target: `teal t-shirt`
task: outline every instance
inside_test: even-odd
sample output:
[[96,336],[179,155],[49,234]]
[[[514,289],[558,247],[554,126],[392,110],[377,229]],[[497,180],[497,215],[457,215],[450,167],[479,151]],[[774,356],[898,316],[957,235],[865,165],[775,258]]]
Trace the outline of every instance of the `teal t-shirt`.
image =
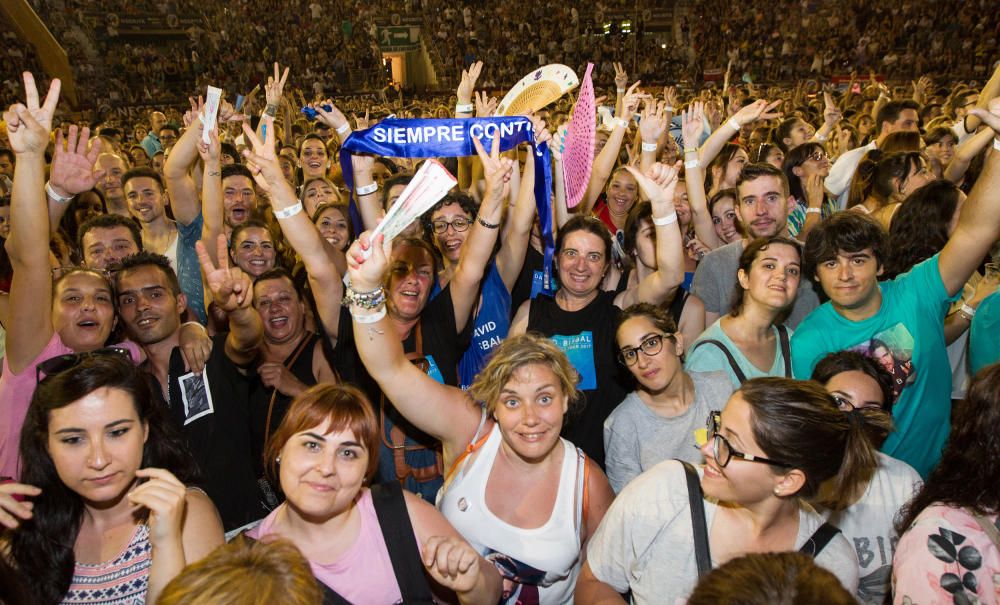
[[874,316],[860,321],[851,321],[839,315],[828,301],[808,315],[798,326],[792,340],[793,371],[797,379],[808,379],[817,363],[829,353],[844,350],[856,350],[877,358],[893,374],[896,402],[892,410],[895,428],[883,446],[882,451],[911,465],[925,478],[938,461],[950,430],[951,373],[943,331],[944,319],[951,302],[959,295],[949,296],[942,281],[936,255],[915,266],[907,273],[879,284],[882,296],[882,305]]
[[989,296],[981,302],[974,317],[970,328],[968,356],[970,371],[973,375],[986,366],[1000,361],[1000,289]]
[[[732,355],[738,367],[748,379],[770,376],[785,377],[785,359],[782,353],[777,327],[770,327],[775,337],[775,356],[773,364],[768,371],[764,371],[754,365],[721,328],[721,318],[705,330],[693,344],[686,355],[685,370],[689,372],[706,372],[723,371],[727,374],[734,389],[740,389],[741,383],[724,353],[713,343],[699,344],[706,340],[715,340],[725,345]],[[786,328],[790,336],[793,331]]]

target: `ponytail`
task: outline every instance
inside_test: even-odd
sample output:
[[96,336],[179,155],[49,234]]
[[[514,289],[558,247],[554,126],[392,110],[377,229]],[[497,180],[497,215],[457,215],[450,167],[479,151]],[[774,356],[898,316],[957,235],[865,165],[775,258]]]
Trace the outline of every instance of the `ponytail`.
[[807,500],[813,500],[828,481],[830,488],[822,490],[827,497],[821,498],[823,506],[838,510],[852,503],[861,489],[871,480],[878,463],[877,452],[869,437],[870,425],[888,432],[890,424],[888,415],[879,410],[865,409],[846,414],[840,410],[831,395],[818,383],[811,381],[798,381],[784,378],[766,377],[749,380],[741,386],[739,393],[751,408],[751,421],[754,439],[768,458],[784,461],[805,475],[805,483],[796,495]]
[[850,184],[849,191],[849,195],[846,207],[849,208],[862,204],[872,194],[876,170],[883,155],[881,151],[877,149],[872,149],[865,154],[858,165]]

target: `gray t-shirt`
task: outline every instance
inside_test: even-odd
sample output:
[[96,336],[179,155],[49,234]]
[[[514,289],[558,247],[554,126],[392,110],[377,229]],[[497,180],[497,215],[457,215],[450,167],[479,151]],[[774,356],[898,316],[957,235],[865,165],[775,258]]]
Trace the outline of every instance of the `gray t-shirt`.
[[[672,460],[661,463],[629,483],[613,502],[588,546],[587,561],[595,577],[622,594],[631,589],[633,604],[661,604],[672,605],[684,602],[697,584],[698,576],[685,475],[682,464]],[[838,533],[816,557],[816,563],[833,573],[852,595],[857,592],[859,571],[854,549],[843,535]],[[800,549],[824,521],[812,508],[803,502],[800,507],[799,526],[794,548]],[[707,527],[711,528],[718,505],[707,498],[704,502]]]
[[[737,275],[740,257],[744,249],[744,241],[736,241],[709,252],[699,263],[692,282],[691,293],[701,299],[707,312],[723,315],[731,310],[734,289],[737,283]],[[811,280],[803,276],[800,281],[796,298],[790,316],[783,324],[794,329],[811,311],[819,306],[820,302]]]
[[694,431],[704,428],[710,410],[722,410],[733,391],[732,383],[723,371],[689,373],[694,384],[694,399],[690,407],[678,416],[666,417],[658,415],[642,402],[637,392],[632,392],[617,406],[604,423],[605,464],[609,482],[616,493],[620,492],[628,482],[646,470],[667,459],[679,459],[699,465],[704,460],[695,441]]

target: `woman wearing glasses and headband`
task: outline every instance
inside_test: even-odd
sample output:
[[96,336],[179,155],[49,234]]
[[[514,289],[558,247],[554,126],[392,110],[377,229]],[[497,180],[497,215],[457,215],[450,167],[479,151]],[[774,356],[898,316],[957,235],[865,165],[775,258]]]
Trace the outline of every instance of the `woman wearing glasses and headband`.
[[[849,541],[804,502],[816,496],[826,481],[835,488],[830,492],[843,498],[856,491],[861,473],[877,454],[865,428],[870,412],[862,408],[852,417],[840,411],[832,397],[819,384],[770,377],[750,380],[734,393],[721,413],[710,414],[707,441],[701,448],[706,460],[700,479],[689,482],[683,463],[667,460],[633,480],[616,498],[590,543],[575,595],[578,603],[622,603],[621,594],[631,590],[633,603],[673,603],[688,596],[703,573],[734,558],[750,553],[798,551],[813,555],[817,564],[833,572],[849,592],[857,591],[859,562]],[[700,541],[704,568],[699,570],[696,546]],[[696,538],[693,519],[704,523]]]
[[747,245],[740,258],[732,310],[706,329],[689,350],[684,369],[695,372],[726,371],[735,389],[750,378],[766,376],[792,376],[789,342],[792,332],[781,324],[796,296],[800,279],[801,261],[798,242],[782,236],[755,239]]
[[734,390],[724,372],[706,372],[684,373],[682,362],[684,337],[678,331],[672,318],[659,307],[641,302],[623,311],[616,332],[619,362],[626,366],[635,379],[637,386],[608,417],[604,424],[605,461],[608,478],[616,493],[635,477],[664,460],[675,458],[698,464],[704,459],[695,446],[694,431],[703,427],[704,419],[710,410],[720,408]]
[[155,602],[160,591],[186,564],[199,560],[224,541],[221,522],[212,502],[202,491],[184,487],[194,476],[194,464],[156,403],[147,376],[135,366],[126,349],[110,349],[87,354],[67,355],[47,366],[48,376],[38,385],[24,427],[20,445],[24,466],[21,483],[0,484],[0,523],[7,531],[0,535],[0,549],[24,579],[33,604],[48,605],[60,603]]
[[810,229],[839,210],[839,204],[836,198],[827,194],[823,185],[831,170],[831,161],[823,145],[815,142],[808,142],[788,150],[784,160],[783,169],[788,181],[790,194],[795,198],[796,202],[788,217],[789,234],[803,242]]
[[[877,451],[877,456],[870,465],[859,470],[859,476],[869,478],[858,482],[855,491],[846,498],[832,498],[839,506],[828,506],[832,494],[822,489],[814,502],[829,522],[840,528],[849,541],[857,547],[860,579],[856,596],[863,604],[880,605],[891,592],[890,580],[893,554],[899,536],[892,525],[899,511],[913,496],[921,481],[919,474],[904,462]],[[874,447],[881,448],[891,429],[891,411],[893,400],[892,376],[875,359],[854,351],[839,351],[826,356],[815,367],[811,379],[824,385],[844,413],[853,414],[860,408],[873,411],[865,418],[870,440]]]

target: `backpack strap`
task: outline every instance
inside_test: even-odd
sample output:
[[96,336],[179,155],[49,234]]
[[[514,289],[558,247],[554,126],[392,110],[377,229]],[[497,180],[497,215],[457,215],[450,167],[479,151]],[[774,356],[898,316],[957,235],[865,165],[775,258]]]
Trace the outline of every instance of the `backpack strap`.
[[374,507],[401,594],[403,602],[409,604],[429,604],[434,602],[420,556],[420,552],[406,506],[402,488],[398,482],[389,482],[383,484],[373,485],[370,490]]
[[800,553],[809,555],[815,558],[826,546],[841,530],[828,522],[824,522],[812,535],[799,550]]
[[789,338],[787,328],[782,324],[780,324],[775,326],[778,332],[780,348],[784,362],[785,378],[793,378],[791,356]]
[[[352,605],[352,604],[326,584],[314,577],[322,591],[323,595],[322,600],[322,605]],[[252,542],[256,542],[258,541],[245,532],[240,534],[245,541]]]
[[695,549],[695,555],[699,578],[704,577],[712,568],[710,550],[703,498],[699,478],[695,469],[689,462],[679,461],[683,465],[686,477]]
[[732,370],[741,384],[747,381],[747,378],[744,372],[740,369],[736,360],[728,348],[720,341],[713,339],[705,339],[694,345],[689,353],[689,355],[703,345],[710,344],[719,348],[725,355]]

